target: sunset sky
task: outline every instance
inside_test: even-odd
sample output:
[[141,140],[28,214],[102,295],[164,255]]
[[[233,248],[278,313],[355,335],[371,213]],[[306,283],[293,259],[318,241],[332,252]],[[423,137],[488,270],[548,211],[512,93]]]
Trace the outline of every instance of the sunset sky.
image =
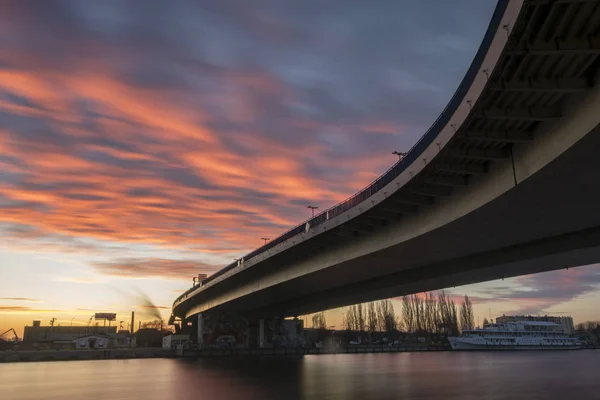
[[[84,324],[95,311],[118,312],[120,320],[128,320],[130,311],[145,312],[140,297],[144,292],[168,318],[173,300],[191,285],[191,277],[200,272],[211,273],[263,243],[260,237],[275,237],[310,216],[307,204],[329,207],[363,187],[396,162],[391,152],[408,150],[441,112],[470,64],[494,9],[495,0],[434,1],[264,0],[242,1],[30,1],[5,1],[0,4],[0,333],[41,319],[45,325],[55,316],[61,324]],[[516,312],[572,314],[576,320],[599,319],[600,267],[592,266],[451,289],[452,294],[472,294],[478,317]],[[331,324],[339,323],[341,309],[329,312]]]

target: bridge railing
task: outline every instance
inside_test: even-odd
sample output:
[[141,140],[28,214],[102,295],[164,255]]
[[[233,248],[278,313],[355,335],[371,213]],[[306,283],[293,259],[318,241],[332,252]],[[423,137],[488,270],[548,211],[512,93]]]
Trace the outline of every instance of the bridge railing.
[[[409,167],[426,149],[432,143],[449,121],[462,102],[481,67],[490,45],[499,26],[509,0],[500,0],[497,4],[490,23],[479,48],[469,68],[449,102],[431,126],[401,159],[379,177],[362,190],[324,211],[307,220],[264,245],[254,250],[243,257],[246,262],[285,241],[304,232],[307,222],[311,229],[339,215],[360,204],[384,188]],[[205,284],[224,274],[238,265],[236,261],[221,269],[204,281]],[[197,288],[193,287],[177,298],[175,303],[189,294]]]

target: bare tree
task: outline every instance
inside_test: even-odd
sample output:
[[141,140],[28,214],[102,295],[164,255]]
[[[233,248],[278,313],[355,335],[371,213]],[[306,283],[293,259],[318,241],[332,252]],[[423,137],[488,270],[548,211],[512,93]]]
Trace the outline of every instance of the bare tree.
[[393,304],[390,299],[386,299],[378,302],[377,309],[379,316],[380,330],[386,332],[390,332],[397,328],[397,319],[394,310]]
[[314,314],[312,317],[312,327],[315,329],[327,329],[326,319],[325,316],[325,312],[321,312]]
[[474,315],[473,311],[472,304],[468,296],[469,295],[465,295],[464,299],[460,307],[460,327],[462,331],[468,330],[472,330],[475,324],[474,319]]
[[414,312],[413,307],[410,296],[402,296],[402,312],[403,320],[405,325],[405,329],[409,332],[415,332],[415,327]]
[[415,315],[416,329],[417,332],[422,332],[426,330],[426,317],[424,308],[424,304],[423,297],[417,294],[413,294],[411,297],[414,304]]
[[363,304],[362,303],[357,305],[357,315],[358,329],[361,333],[366,331],[364,330],[366,330],[365,316]]
[[374,302],[369,302],[367,308],[367,320],[368,330],[371,334],[377,330],[378,322],[377,314]]
[[443,290],[438,295],[439,319],[438,324],[440,328],[444,333],[454,335],[458,335],[459,332],[458,327],[458,321],[455,302],[448,297]]
[[353,306],[349,306],[347,310],[346,309],[345,324],[345,329],[349,331],[355,330],[356,323],[355,318],[355,314],[353,310]]
[[437,301],[435,296],[433,292],[428,292],[425,296],[424,303],[425,301],[425,307],[424,311],[425,317],[425,331],[432,333],[437,333],[439,329],[437,325],[438,315],[438,310]]

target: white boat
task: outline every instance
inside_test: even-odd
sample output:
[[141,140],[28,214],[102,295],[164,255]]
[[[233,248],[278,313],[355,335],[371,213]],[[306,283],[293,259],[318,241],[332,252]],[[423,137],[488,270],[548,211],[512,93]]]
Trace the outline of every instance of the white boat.
[[566,349],[579,349],[581,344],[577,338],[564,334],[562,326],[553,322],[531,321],[518,321],[502,324],[489,324],[483,327],[464,331],[461,336],[448,338],[453,350],[543,350]]

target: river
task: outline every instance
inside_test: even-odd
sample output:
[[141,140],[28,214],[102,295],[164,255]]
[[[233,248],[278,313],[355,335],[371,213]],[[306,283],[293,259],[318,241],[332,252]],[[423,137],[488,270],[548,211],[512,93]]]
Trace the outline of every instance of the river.
[[556,352],[488,352],[462,353],[458,352],[324,355],[293,357],[174,359],[153,359],[12,363],[0,364],[0,400],[57,399],[120,400],[141,399],[145,400],[188,399],[232,400],[257,399],[334,399],[338,400],[371,399],[459,399],[463,400],[504,399],[600,399],[600,351],[595,350]]

